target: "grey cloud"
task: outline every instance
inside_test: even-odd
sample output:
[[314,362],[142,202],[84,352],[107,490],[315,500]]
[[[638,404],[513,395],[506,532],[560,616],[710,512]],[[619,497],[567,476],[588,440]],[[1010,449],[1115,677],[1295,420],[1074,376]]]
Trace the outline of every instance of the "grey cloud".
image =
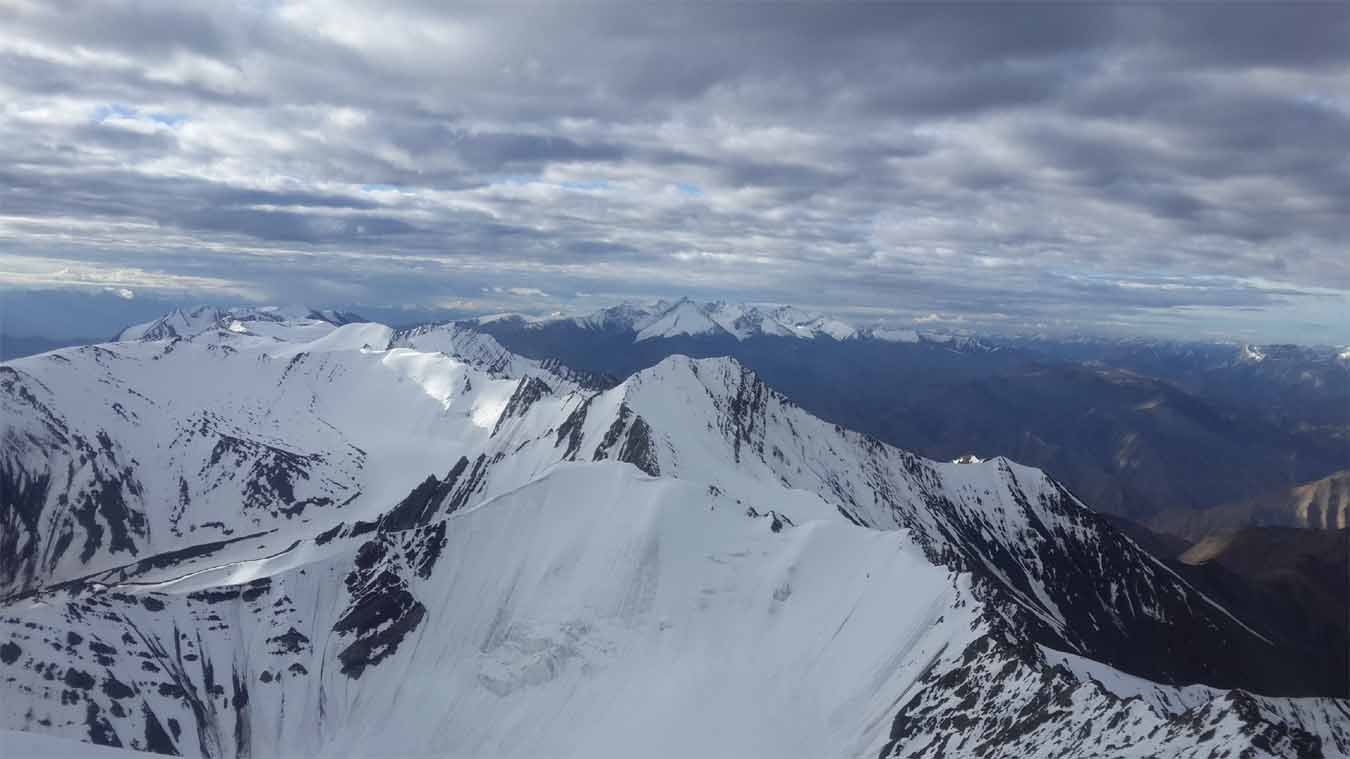
[[129,158],[143,160],[177,149],[178,142],[175,135],[160,132],[152,133],[137,132],[94,124],[90,124],[71,130],[70,136],[72,146],[89,145],[117,151]]
[[536,166],[553,162],[605,162],[621,160],[624,151],[616,145],[583,145],[564,137],[544,136],[521,134],[472,134],[453,142],[457,153],[475,168],[486,170],[499,170],[519,165]]
[[174,223],[198,231],[218,231],[244,235],[266,241],[318,243],[327,242],[353,242],[359,239],[376,239],[416,232],[416,228],[400,220],[378,217],[369,217],[358,219],[332,219],[327,217],[300,213],[241,209],[204,208],[186,212],[173,219]]
[[[133,52],[141,55],[162,56],[182,49],[213,56],[223,56],[232,50],[232,19],[213,17],[204,6],[163,2],[150,3],[115,0],[108,2],[92,2],[76,0],[45,3],[41,12],[32,15],[24,14],[24,20],[43,30],[57,33],[73,44]],[[10,10],[11,21],[18,14]]]
[[[318,210],[341,209],[357,211],[377,208],[373,202],[352,196],[309,191],[275,191],[231,186],[188,177],[159,178],[151,183],[137,172],[97,170],[74,172],[75,164],[62,163],[62,171],[41,173],[0,169],[0,180],[7,188],[20,191],[8,205],[9,210],[34,215],[68,215],[74,213],[131,217],[139,215],[165,224],[175,224],[193,217],[246,211],[255,206],[305,207]],[[211,222],[211,228],[224,229],[219,222]]]
[[1155,36],[1170,58],[1212,65],[1261,65],[1294,66],[1323,65],[1350,61],[1350,48],[1345,44],[1350,32],[1350,7],[1342,3],[1307,2],[1291,7],[1273,3],[1210,4],[1196,3],[1172,7],[1140,7],[1134,12],[1140,15],[1137,34]]
[[[996,312],[1028,326],[1058,319],[1188,325],[1188,309],[1267,309],[1273,326],[1326,318],[1306,305],[1350,292],[1350,163],[1350,13],[1344,6],[936,5],[538,5],[504,10],[494,5],[343,3],[309,14],[289,2],[201,6],[120,0],[3,9],[8,42],[0,46],[3,213],[16,222],[0,230],[0,258],[29,270],[47,260],[232,281],[263,296],[423,305],[479,297],[484,287],[530,287],[552,294],[539,308],[564,304],[567,292],[678,293],[967,315]],[[143,123],[138,131],[98,122],[96,113],[115,105]],[[153,122],[156,112],[183,117],[170,125]]]

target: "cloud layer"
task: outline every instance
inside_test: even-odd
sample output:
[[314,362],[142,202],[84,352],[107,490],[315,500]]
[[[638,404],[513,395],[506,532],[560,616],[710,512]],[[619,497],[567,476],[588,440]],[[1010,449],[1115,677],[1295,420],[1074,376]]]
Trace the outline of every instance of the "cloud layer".
[[1350,6],[1327,5],[1029,6],[666,4],[444,7],[438,2],[20,3],[0,6],[0,193],[0,284],[23,287],[73,285],[151,290],[196,299],[302,300],[314,303],[544,309],[633,295],[676,294],[792,302],[898,322],[937,318],[973,327],[1155,331],[1349,342],[1350,256]]

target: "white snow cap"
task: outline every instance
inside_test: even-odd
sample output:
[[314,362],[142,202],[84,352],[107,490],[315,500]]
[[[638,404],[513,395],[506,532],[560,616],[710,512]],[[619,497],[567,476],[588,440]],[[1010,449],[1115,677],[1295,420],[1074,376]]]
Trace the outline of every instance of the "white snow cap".
[[585,329],[612,329],[633,331],[635,342],[685,337],[730,337],[740,340],[766,336],[805,339],[825,339],[842,342],[853,340],[876,340],[900,343],[944,343],[954,347],[967,348],[983,347],[974,338],[933,331],[920,331],[909,328],[882,325],[861,327],[839,318],[795,306],[738,304],[721,301],[700,302],[686,297],[675,300],[659,300],[647,302],[625,302],[579,316],[531,316],[519,314],[495,314],[471,320],[478,324],[487,325],[499,322],[512,322],[536,329],[565,321]]

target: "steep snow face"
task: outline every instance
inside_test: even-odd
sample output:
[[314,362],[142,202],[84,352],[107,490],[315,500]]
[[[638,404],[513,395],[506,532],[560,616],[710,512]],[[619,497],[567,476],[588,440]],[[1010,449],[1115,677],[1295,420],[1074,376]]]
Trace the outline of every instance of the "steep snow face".
[[437,755],[454,757],[875,755],[883,743],[894,705],[945,648],[963,648],[980,634],[977,608],[961,579],[927,561],[903,533],[864,531],[839,521],[809,521],[825,504],[805,505],[774,518],[749,516],[743,504],[689,481],[648,478],[627,465],[568,464],[503,497],[414,529],[299,544],[276,558],[179,578],[131,577],[102,593],[74,592],[20,612],[35,626],[17,633],[3,672],[26,698],[4,700],[4,723],[31,729],[45,721],[55,734],[194,755],[313,756]]
[[639,342],[652,339],[691,335],[699,335],[722,334],[727,332],[697,304],[686,299],[678,302],[639,329],[634,341]]
[[[268,757],[431,755],[451,757],[602,756],[985,756],[1099,756],[1183,756],[1185,747],[1239,751],[1264,735],[1271,756],[1293,756],[1337,735],[1335,704],[1278,702],[1220,694],[1184,710],[1114,696],[1094,680],[1051,668],[1037,650],[1007,644],[964,576],[934,566],[904,531],[872,531],[827,518],[828,505],[808,498],[765,516],[706,483],[648,477],[620,463],[564,464],[510,493],[416,527],[300,541],[278,555],[241,562],[219,554],[207,569],[148,567],[101,588],[77,585],[0,619],[9,636],[0,667],[15,698],[0,702],[3,724],[116,745],[187,755]],[[1048,717],[1008,721],[1014,713]]]
[[470,365],[495,377],[514,378],[535,377],[571,390],[582,388],[597,388],[613,383],[607,378],[572,370],[554,361],[529,359],[509,352],[492,336],[455,323],[433,324],[395,332],[390,341],[391,347],[402,347],[424,352],[437,352],[462,360]]
[[451,323],[435,325],[428,325],[400,331],[394,334],[391,341],[393,346],[409,348],[424,352],[437,352],[460,358],[485,371],[503,376],[522,376],[538,365],[538,363],[510,353],[489,335]]

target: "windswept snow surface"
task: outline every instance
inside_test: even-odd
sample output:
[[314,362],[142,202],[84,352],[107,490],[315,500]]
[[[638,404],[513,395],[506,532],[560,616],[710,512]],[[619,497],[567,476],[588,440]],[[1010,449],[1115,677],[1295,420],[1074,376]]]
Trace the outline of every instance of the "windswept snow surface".
[[674,357],[613,386],[506,352],[490,338],[452,325],[399,332],[374,324],[331,325],[320,334],[217,330],[64,350],[0,365],[0,481],[7,496],[0,522],[0,728],[185,756],[689,757],[1096,756],[1316,756],[1350,752],[1350,707],[1327,699],[1266,699],[1236,691],[1160,684],[1227,677],[1228,658],[1252,655],[1267,644],[1101,521],[1044,474],[1001,459],[963,465],[931,462],[809,417],[732,360]]

